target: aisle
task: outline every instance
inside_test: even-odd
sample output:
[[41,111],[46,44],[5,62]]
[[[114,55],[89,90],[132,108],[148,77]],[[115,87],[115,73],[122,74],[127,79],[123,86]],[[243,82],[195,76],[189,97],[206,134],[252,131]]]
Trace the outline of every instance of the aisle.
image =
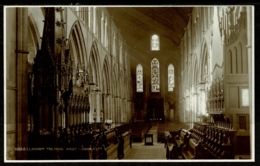
[[126,155],[125,153],[125,160],[166,160],[166,152],[163,143],[157,143],[157,130],[158,126],[152,126],[150,130],[149,129],[148,134],[153,134],[153,145],[144,145],[144,141],[141,143],[133,143],[131,148],[130,149]]

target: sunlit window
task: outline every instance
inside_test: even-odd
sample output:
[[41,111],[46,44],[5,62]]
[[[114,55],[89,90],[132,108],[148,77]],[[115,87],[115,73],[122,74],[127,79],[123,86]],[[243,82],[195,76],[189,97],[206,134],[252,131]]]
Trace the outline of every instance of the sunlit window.
[[151,87],[152,85],[151,90],[153,92],[159,92],[160,90],[160,76],[159,65],[159,61],[155,58],[154,58],[151,63]]
[[174,87],[174,66],[171,64],[169,64],[168,69],[168,91],[173,91]]
[[159,36],[157,35],[153,35],[151,38],[151,49],[152,51],[156,51],[160,50],[160,45]]
[[136,78],[137,92],[143,92],[143,68],[141,64],[138,64],[136,68]]

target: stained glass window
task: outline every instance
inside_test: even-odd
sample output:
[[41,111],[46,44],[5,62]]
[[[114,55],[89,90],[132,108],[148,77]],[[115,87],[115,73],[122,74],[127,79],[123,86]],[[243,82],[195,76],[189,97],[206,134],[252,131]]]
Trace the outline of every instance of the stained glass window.
[[159,92],[160,90],[160,76],[159,65],[159,61],[155,58],[154,58],[151,63],[151,84],[152,88],[151,91],[154,92]]
[[141,64],[138,64],[136,68],[136,78],[137,92],[143,92],[143,68]]
[[157,35],[153,35],[151,38],[151,49],[152,51],[156,51],[160,50],[160,45],[159,36]]
[[171,64],[169,64],[168,69],[168,91],[173,91],[174,87],[174,66]]

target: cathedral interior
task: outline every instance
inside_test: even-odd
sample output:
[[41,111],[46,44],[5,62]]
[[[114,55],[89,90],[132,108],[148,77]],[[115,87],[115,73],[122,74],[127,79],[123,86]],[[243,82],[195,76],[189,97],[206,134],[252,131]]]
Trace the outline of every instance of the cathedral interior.
[[168,160],[206,160],[211,159],[234,160],[250,160],[254,158],[254,80],[254,53],[253,6],[163,6],[145,7],[89,6],[35,7],[5,7],[4,24],[5,49],[4,60],[5,64],[4,87],[5,96],[4,129],[5,138],[4,145],[4,157],[6,161],[34,160],[38,161],[57,160],[147,160],[151,159]]

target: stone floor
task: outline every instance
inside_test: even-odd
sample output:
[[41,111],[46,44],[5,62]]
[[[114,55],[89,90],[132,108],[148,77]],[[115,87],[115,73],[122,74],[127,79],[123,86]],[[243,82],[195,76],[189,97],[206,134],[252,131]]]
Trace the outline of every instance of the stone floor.
[[166,160],[166,151],[163,143],[157,143],[157,130],[158,126],[152,126],[148,133],[149,134],[153,134],[153,145],[146,145],[145,146],[144,141],[141,143],[133,143],[132,146],[128,152],[125,156],[124,160]]

